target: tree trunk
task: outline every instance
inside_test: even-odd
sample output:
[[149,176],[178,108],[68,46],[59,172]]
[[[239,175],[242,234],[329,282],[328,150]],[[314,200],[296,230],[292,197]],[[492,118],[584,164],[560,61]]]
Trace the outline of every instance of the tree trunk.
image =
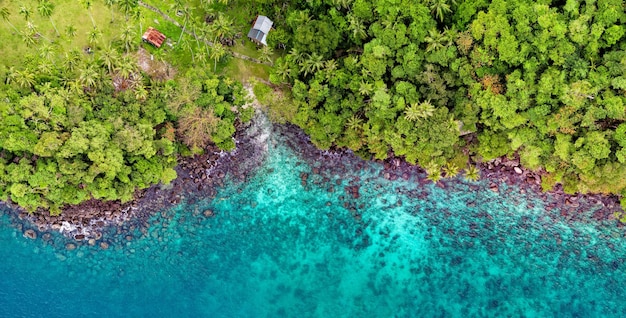
[[88,14],[92,22],[93,27],[95,28],[96,26],[95,22],[91,13],[90,9],[88,9]]
[[51,23],[56,32],[58,38],[59,36],[60,38],[60,34],[58,30],[51,17],[49,17]]
[[178,42],[180,42],[182,38],[183,33],[185,32],[186,24],[188,19],[186,17],[184,23],[184,24],[180,34]]
[[7,21],[6,22],[19,34],[20,33],[19,31],[11,22]]

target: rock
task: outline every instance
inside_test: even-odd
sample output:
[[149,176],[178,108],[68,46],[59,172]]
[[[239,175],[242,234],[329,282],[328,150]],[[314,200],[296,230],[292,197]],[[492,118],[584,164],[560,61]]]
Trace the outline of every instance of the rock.
[[490,190],[494,192],[498,192],[499,190],[497,184],[493,183],[492,182],[489,186]]
[[90,246],[94,246],[96,241],[96,240],[92,238],[93,239],[89,239],[88,241],[88,243]]
[[69,244],[66,244],[65,248],[67,249],[65,250],[71,251],[76,249],[76,245],[72,243],[68,243]]
[[34,230],[30,229],[29,229],[24,232],[24,237],[31,239],[35,239],[37,238],[37,234]]
[[130,241],[134,238],[130,235],[128,235],[124,238],[128,241]]
[[523,172],[522,169],[517,166],[515,166],[514,169],[515,173],[520,174],[524,173]]
[[109,248],[109,244],[106,242],[101,242],[100,244],[100,248],[104,250],[107,250]]
[[81,234],[77,234],[79,235],[75,235],[74,238],[75,239],[78,241],[80,241],[84,239],[85,237],[85,235]]
[[203,214],[206,218],[211,217],[215,216],[214,212],[212,210],[208,209],[203,212]]

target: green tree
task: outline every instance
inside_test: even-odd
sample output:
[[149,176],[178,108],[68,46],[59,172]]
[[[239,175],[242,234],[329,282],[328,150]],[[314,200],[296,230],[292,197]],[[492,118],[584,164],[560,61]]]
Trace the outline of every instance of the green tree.
[[0,14],[3,20],[13,28],[15,32],[19,33],[18,29],[10,22],[10,17],[11,15],[9,10],[7,7],[3,7],[1,8],[0,9]]
[[54,5],[48,0],[40,0],[37,9],[40,15],[49,19],[58,37],[60,34],[57,28],[52,19],[52,14],[54,9]]

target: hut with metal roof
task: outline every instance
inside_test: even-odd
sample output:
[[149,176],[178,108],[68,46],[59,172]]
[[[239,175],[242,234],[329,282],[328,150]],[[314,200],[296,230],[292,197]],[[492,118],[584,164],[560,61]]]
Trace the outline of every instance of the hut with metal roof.
[[269,32],[272,27],[273,23],[270,19],[265,16],[258,15],[256,19],[253,26],[249,32],[247,36],[255,43],[263,45],[267,45],[266,39]]
[[166,38],[166,36],[157,30],[152,27],[149,27],[142,37],[142,40],[153,45],[154,46],[158,48],[160,48]]

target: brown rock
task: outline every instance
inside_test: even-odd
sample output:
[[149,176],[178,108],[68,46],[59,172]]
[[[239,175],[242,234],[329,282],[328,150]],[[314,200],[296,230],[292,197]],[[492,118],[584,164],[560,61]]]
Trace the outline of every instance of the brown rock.
[[208,209],[204,211],[203,214],[206,217],[211,217],[215,216],[214,212],[212,210]]
[[85,237],[85,235],[81,234],[77,234],[79,235],[75,235],[74,238],[78,241],[80,241],[84,239]]
[[31,239],[35,239],[37,238],[37,234],[34,230],[30,229],[29,229],[24,232],[24,237]]
[[492,182],[489,186],[490,190],[494,192],[498,192],[499,190],[497,184],[493,183]]
[[107,250],[109,248],[109,244],[106,242],[101,242],[100,244],[100,248],[104,250]]

